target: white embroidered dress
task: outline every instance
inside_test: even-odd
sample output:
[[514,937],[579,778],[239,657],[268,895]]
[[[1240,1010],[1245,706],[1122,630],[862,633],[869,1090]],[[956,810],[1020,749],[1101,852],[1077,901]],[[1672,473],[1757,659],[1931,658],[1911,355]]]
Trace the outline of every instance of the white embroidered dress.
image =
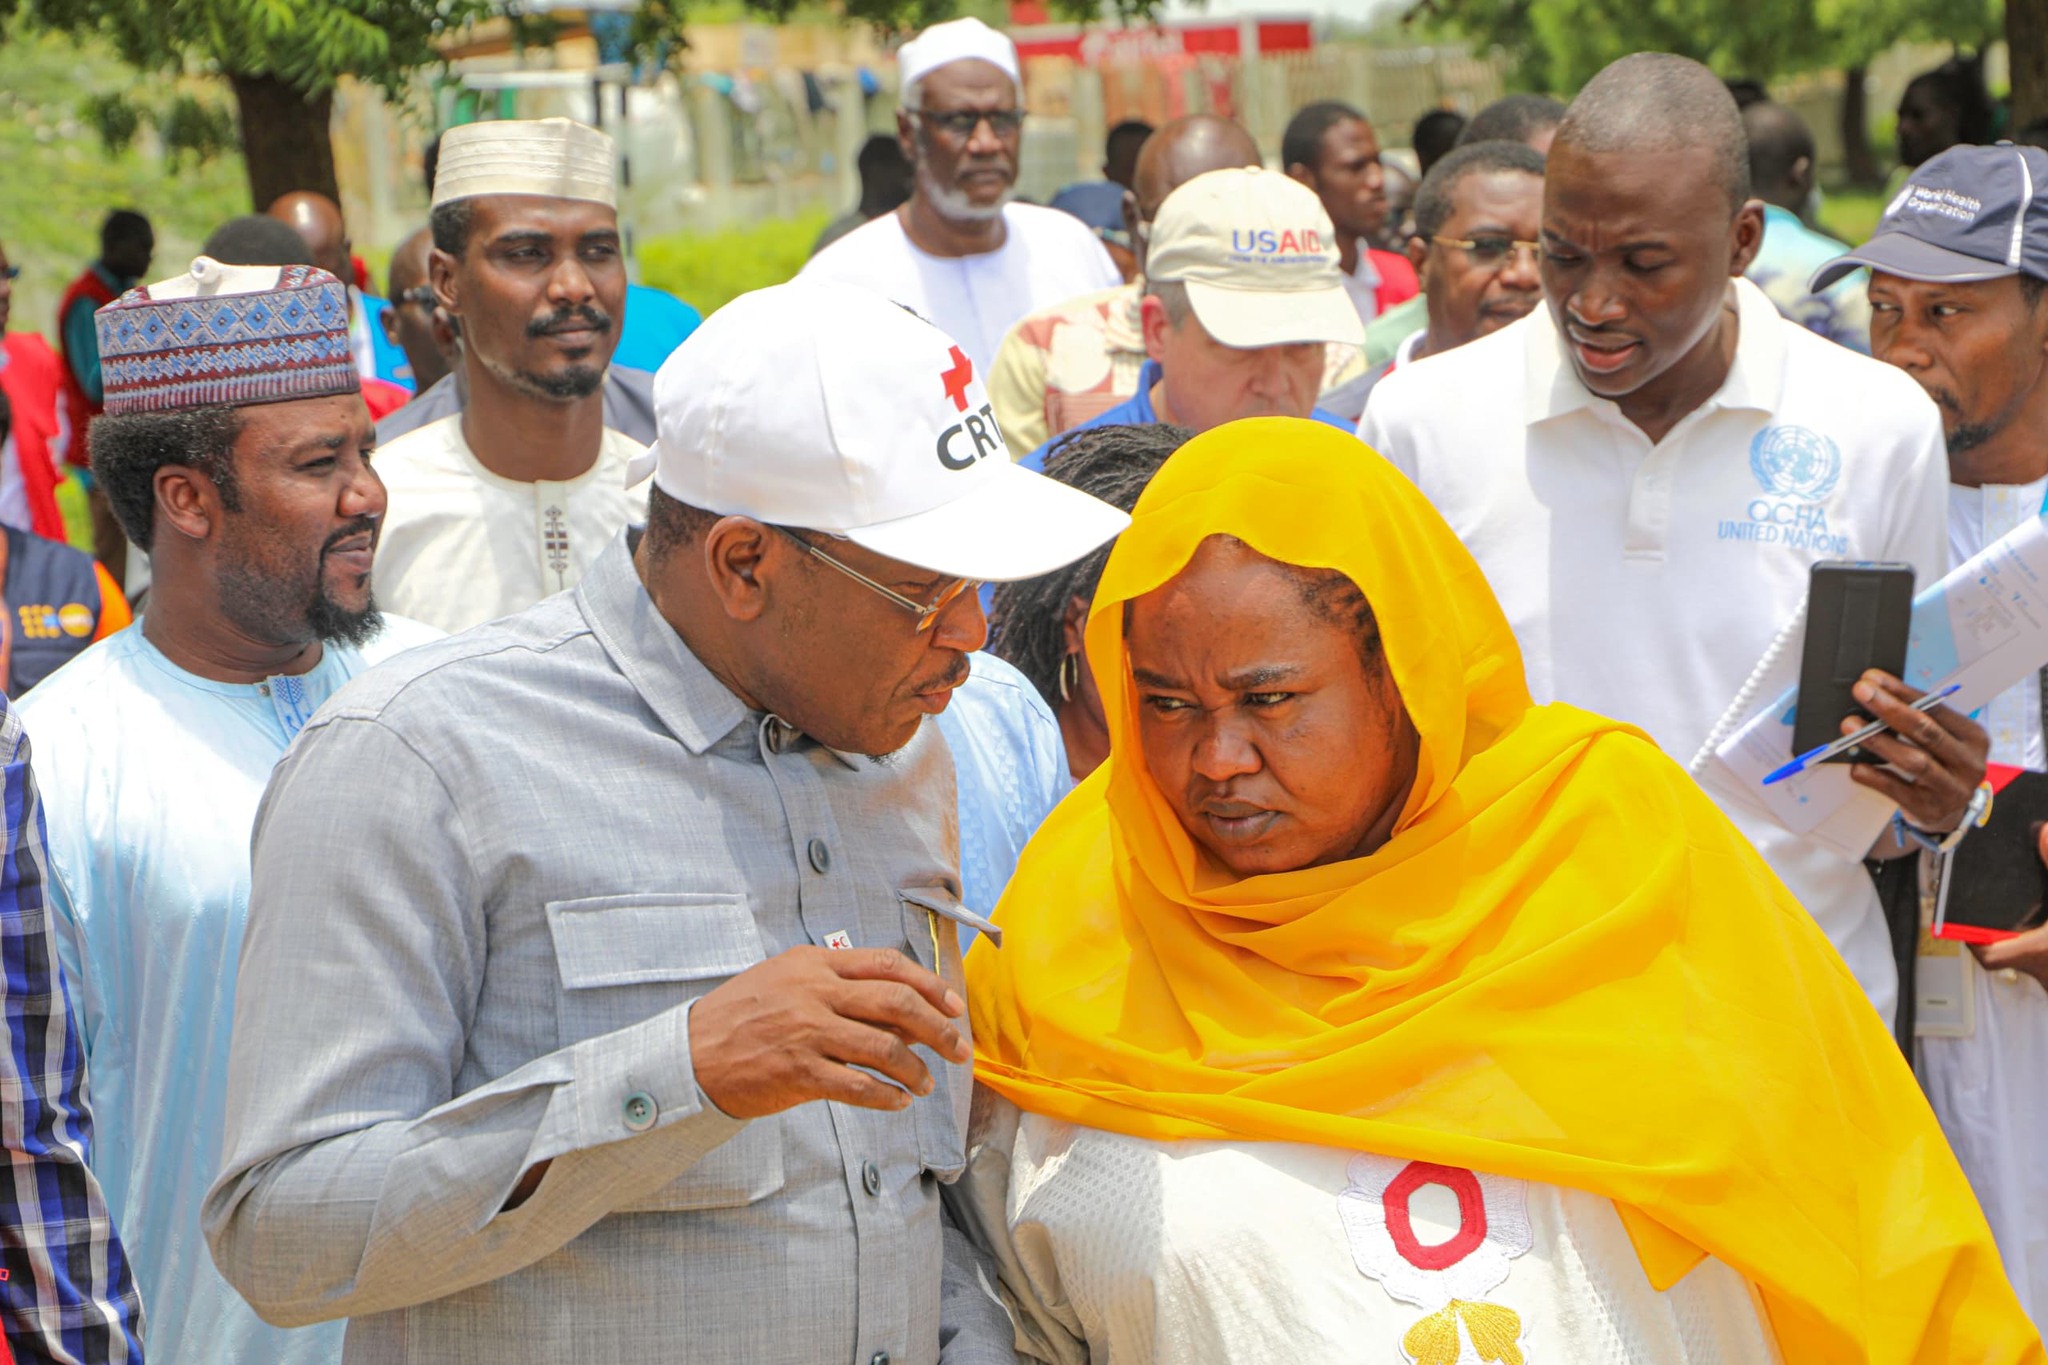
[[1009,1102],[977,1092],[974,1155],[959,1192],[966,1219],[1000,1262],[1005,1300],[1019,1323],[1020,1357],[1035,1361],[1216,1365],[1285,1361],[1297,1365],[1406,1361],[1414,1365],[1758,1365],[1779,1360],[1749,1284],[1719,1260],[1705,1261],[1666,1293],[1652,1290],[1611,1202],[1587,1193],[1427,1163],[1298,1144],[1146,1141],[1019,1112]]

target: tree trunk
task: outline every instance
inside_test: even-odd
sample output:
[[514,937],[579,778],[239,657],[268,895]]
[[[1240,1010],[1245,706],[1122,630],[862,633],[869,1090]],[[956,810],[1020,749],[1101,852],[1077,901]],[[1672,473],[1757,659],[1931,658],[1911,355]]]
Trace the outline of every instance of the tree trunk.
[[[1844,69],[1844,87],[1840,110],[1840,133],[1844,151],[1848,180],[1855,186],[1880,186],[1885,179],[1869,141],[1867,69],[1860,65]],[[2011,0],[2019,4],[2025,0]]]
[[254,211],[260,212],[281,195],[296,190],[317,191],[339,202],[339,193],[329,129],[332,109],[332,92],[307,97],[275,77],[229,75],[238,103],[246,168]]
[[2009,128],[2013,133],[2023,130],[2034,121],[2048,116],[2048,0],[2005,0],[2005,30],[2009,50],[2011,95]]

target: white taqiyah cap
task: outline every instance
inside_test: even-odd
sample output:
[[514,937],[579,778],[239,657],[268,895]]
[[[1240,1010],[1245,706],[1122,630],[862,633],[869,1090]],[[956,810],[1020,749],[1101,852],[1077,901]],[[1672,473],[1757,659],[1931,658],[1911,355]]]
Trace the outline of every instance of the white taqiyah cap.
[[831,533],[899,562],[950,576],[998,582],[1033,577],[1065,565],[1117,535],[1130,519],[1114,506],[1014,464],[973,364],[949,335],[883,296],[858,285],[797,280],[739,296],[710,317],[673,352],[654,379],[657,439],[627,473],[632,484],[652,473],[657,487],[675,499],[707,511]]
[[1336,232],[1316,193],[1285,175],[1255,167],[1213,170],[1186,182],[1166,197],[1152,225],[1145,272],[1148,281],[1184,283],[1196,317],[1210,335],[1227,346],[1242,348],[1313,342],[1362,344],[1364,324],[1342,281]]
[[465,124],[443,134],[432,203],[436,207],[453,200],[486,195],[532,195],[590,201],[616,208],[616,160],[613,139],[602,131],[563,117],[535,120],[504,120]]
[[1016,47],[1010,38],[977,19],[968,17],[937,24],[927,28],[898,50],[899,88],[904,89],[939,67],[962,59],[980,59],[994,64],[1021,86],[1020,68]]

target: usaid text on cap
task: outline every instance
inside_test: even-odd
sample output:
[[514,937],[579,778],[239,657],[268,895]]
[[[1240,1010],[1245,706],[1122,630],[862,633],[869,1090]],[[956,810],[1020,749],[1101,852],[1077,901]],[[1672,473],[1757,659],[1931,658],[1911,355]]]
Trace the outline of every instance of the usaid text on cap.
[[1316,228],[1305,228],[1298,231],[1266,229],[1246,230],[1232,229],[1232,250],[1242,255],[1275,256],[1320,256],[1326,249]]
[[[939,434],[936,445],[939,460],[946,469],[957,471],[970,468],[979,460],[994,451],[1008,451],[990,404],[985,403],[978,410]],[[958,412],[968,413],[967,385],[973,380],[972,362],[957,345],[950,348],[949,357],[953,365],[939,376],[946,395]],[[954,441],[964,435],[972,440],[972,454],[955,454]]]

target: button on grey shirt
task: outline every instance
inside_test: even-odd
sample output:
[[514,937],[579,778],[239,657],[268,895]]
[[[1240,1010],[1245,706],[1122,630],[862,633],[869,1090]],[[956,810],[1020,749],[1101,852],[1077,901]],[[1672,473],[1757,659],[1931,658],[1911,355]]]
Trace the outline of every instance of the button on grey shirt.
[[[256,825],[253,893],[238,985],[223,1172],[205,1201],[205,1230],[222,1273],[265,1317],[288,1325],[347,1315],[347,1361],[496,1365],[515,1360],[713,1362],[936,1362],[1012,1360],[1009,1323],[976,1284],[964,1238],[942,1232],[938,1186],[961,1170],[968,1074],[923,1052],[940,1085],[900,1114],[818,1102],[745,1124],[724,1116],[695,1085],[687,1006],[736,972],[798,943],[901,949],[959,981],[958,940],[927,906],[953,904],[958,892],[952,766],[934,725],[886,760],[839,756],[743,704],[700,664],[656,611],[620,538],[570,595],[406,655],[357,679],[325,706],[275,772]],[[527,1202],[502,1210],[525,1170],[552,1163]]]

